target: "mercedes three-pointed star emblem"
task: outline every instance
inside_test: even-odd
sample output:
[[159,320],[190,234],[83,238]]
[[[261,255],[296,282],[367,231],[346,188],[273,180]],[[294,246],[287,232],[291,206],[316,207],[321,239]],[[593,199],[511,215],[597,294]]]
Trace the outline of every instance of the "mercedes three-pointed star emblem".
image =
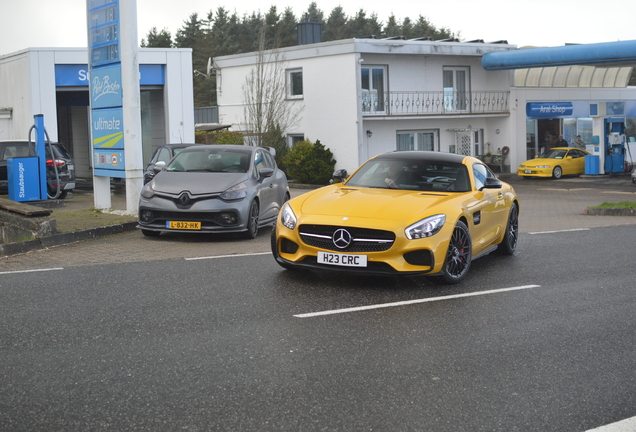
[[335,246],[340,249],[344,249],[350,245],[352,241],[352,237],[350,233],[345,229],[337,229],[332,236],[332,239]]

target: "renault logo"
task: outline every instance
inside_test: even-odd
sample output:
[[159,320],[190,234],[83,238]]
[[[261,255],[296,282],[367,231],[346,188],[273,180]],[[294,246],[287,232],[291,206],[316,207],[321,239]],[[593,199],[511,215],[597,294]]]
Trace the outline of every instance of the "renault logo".
[[334,232],[332,238],[333,242],[336,247],[340,249],[344,249],[350,245],[352,241],[352,237],[350,233],[344,229],[339,229]]
[[188,192],[184,192],[179,196],[178,200],[179,204],[184,207],[189,205],[191,200],[190,196]]

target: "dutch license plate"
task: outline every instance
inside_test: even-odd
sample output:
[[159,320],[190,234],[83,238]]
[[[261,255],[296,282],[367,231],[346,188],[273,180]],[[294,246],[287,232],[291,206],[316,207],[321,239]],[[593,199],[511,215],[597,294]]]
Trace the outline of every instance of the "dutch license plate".
[[176,221],[167,221],[166,224],[166,228],[170,229],[193,230],[200,230],[201,228],[201,222]]
[[524,173],[527,174],[531,174],[532,172],[532,170],[530,169],[525,169]]
[[334,265],[338,266],[361,267],[367,267],[367,255],[359,255],[345,254],[322,252],[318,252],[317,259],[318,263],[323,264]]

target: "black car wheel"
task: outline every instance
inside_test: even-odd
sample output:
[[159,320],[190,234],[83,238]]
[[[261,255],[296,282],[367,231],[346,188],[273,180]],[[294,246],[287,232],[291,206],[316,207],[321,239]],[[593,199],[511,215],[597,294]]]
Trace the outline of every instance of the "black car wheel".
[[506,231],[504,238],[498,249],[501,253],[508,255],[514,254],[518,241],[519,234],[518,221],[518,207],[516,203],[513,203],[510,210],[509,217],[507,224]]
[[559,166],[558,166],[554,168],[553,173],[553,178],[558,179],[560,179],[562,176],[562,168]]
[[259,210],[259,206],[257,201],[253,200],[250,205],[249,214],[248,212],[247,230],[244,234],[244,237],[248,239],[252,239],[256,238],[258,232]]
[[470,235],[468,228],[462,221],[458,221],[456,226],[453,231],[449,245],[441,277],[444,282],[448,284],[456,284],[462,281],[466,276],[471,265],[472,253],[472,247]]
[[160,231],[156,231],[141,229],[141,231],[144,236],[155,237],[160,235],[161,233]]

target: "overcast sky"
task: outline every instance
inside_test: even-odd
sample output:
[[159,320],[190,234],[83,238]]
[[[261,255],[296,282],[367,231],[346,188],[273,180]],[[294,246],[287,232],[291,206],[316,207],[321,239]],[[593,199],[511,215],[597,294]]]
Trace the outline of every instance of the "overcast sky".
[[[487,42],[504,39],[517,46],[560,46],[566,43],[591,43],[624,40],[636,40],[636,0],[606,0],[602,1],[580,0],[502,0],[408,1],[367,0],[363,3],[337,0],[319,0],[317,4],[327,17],[334,7],[342,5],[347,16],[353,16],[362,6],[368,15],[376,13],[379,20],[385,22],[392,13],[400,20],[406,16],[415,21],[421,14],[437,27],[445,27],[460,34],[463,40],[483,39]],[[2,8],[0,15],[0,55],[31,47],[86,47],[86,0],[1,0]],[[259,10],[265,13],[275,4],[280,12],[290,5],[298,18],[308,9],[310,1],[268,0],[233,0],[229,2],[213,2],[201,0],[137,0],[138,28],[138,39],[144,38],[153,26],[160,30],[166,28],[173,36],[193,12],[202,17],[222,6],[240,16]]]

